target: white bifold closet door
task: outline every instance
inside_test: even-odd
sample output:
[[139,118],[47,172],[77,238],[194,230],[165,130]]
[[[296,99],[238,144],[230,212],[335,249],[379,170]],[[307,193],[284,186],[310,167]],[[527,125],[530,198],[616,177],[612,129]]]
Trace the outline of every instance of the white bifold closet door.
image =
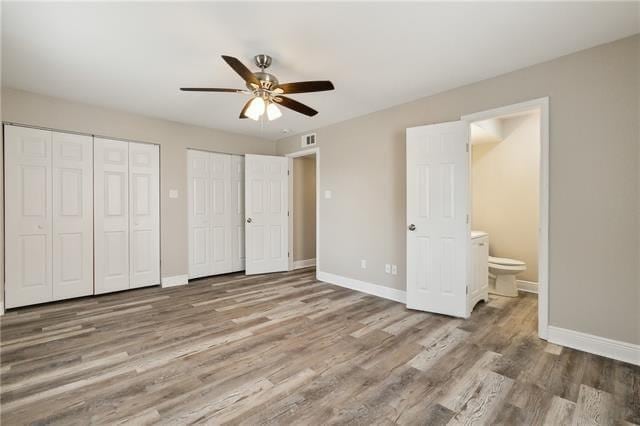
[[245,161],[244,156],[232,155],[231,158],[231,206],[232,210],[231,223],[232,259],[232,271],[240,271],[245,269],[245,228],[244,207],[245,199],[244,173]]
[[130,274],[130,287],[135,288],[160,284],[160,247],[159,196],[159,146],[150,144],[134,143],[129,143],[129,184]]
[[210,229],[211,221],[211,170],[212,166],[209,153],[192,150],[187,150],[188,162],[188,220],[189,234],[188,238],[189,246],[189,278],[194,278],[212,275],[212,241]]
[[95,273],[95,293],[99,294],[139,287],[159,284],[159,147],[154,145],[95,138],[94,145],[94,177],[95,189],[94,193]]
[[5,252],[6,277],[5,286],[6,306],[9,308],[86,295],[93,293],[92,232],[92,182],[91,137],[6,125],[5,130]]
[[231,252],[231,202],[230,198],[231,186],[231,156],[225,154],[211,153],[210,156],[212,164],[211,171],[211,176],[212,182],[211,186],[212,192],[211,196],[212,208],[210,209],[211,215],[211,219],[212,257],[211,274],[219,274],[231,272],[232,267]]
[[189,229],[189,279],[243,270],[244,244],[239,235],[243,236],[243,230],[237,229],[244,223],[242,204],[241,200],[244,196],[244,188],[242,184],[243,157],[227,154],[212,153],[188,149],[188,207]]
[[53,176],[53,212],[53,300],[60,300],[75,297],[90,295],[94,293],[93,273],[93,145],[91,136],[52,132]]
[[129,277],[129,203],[128,190],[129,186],[128,157],[128,142],[94,138],[94,220],[95,246],[94,250],[95,262],[95,293],[98,294],[128,289],[130,284]]

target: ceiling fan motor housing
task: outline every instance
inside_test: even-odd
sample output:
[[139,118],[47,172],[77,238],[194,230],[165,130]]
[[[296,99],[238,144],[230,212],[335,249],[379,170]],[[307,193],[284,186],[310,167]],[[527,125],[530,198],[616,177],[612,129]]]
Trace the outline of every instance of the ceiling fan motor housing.
[[[253,74],[260,82],[260,88],[267,90],[273,90],[279,83],[277,79],[273,74],[267,73],[264,70],[270,66],[272,62],[272,58],[268,55],[264,54],[260,54],[253,57],[256,64],[261,70]],[[250,83],[246,85],[252,90],[256,87],[250,87]]]
[[[255,77],[259,80],[261,88],[267,90],[272,90],[276,88],[279,83],[278,79],[272,74],[261,71],[254,73]],[[253,89],[250,84],[246,85],[251,89]]]

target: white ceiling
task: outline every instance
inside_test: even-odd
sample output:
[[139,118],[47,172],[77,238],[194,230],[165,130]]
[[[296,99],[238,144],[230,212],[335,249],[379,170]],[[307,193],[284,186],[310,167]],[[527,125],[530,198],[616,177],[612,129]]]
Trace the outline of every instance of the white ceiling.
[[[555,58],[573,52],[640,32],[639,2],[501,3],[238,3],[184,3],[136,2],[127,3],[2,3],[2,85],[47,95],[271,139],[283,138],[283,128],[299,133]],[[241,80],[220,58],[221,53],[237,57],[253,70],[252,56],[262,52],[274,56],[271,70],[282,82],[321,79],[332,79],[336,91],[290,96],[319,110],[317,117],[309,118],[287,110],[278,121],[261,123],[236,118],[245,100],[244,95],[178,92],[180,86],[244,87]]]

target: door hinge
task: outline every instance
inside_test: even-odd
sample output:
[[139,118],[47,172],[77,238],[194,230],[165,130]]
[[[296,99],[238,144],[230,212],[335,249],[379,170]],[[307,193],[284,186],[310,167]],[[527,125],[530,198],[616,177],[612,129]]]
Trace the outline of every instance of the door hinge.
[[469,287],[467,283],[466,289],[466,293],[468,296],[469,291]]
[[467,214],[466,217],[466,223],[469,224],[469,214]]
[[290,175],[290,170],[287,170],[287,175]]
[[466,152],[469,152],[469,143],[466,143]]
[[290,252],[288,252],[288,257],[290,257]]
[[288,211],[287,214],[287,216],[290,216],[290,211]]

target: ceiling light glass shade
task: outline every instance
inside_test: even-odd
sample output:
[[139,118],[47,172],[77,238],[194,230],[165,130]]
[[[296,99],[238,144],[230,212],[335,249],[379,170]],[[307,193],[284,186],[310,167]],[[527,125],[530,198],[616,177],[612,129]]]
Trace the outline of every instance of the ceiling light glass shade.
[[245,114],[249,118],[257,121],[260,117],[265,111],[265,102],[263,98],[259,97],[255,97],[251,102]]
[[268,119],[271,121],[276,119],[282,116],[282,114],[280,110],[275,103],[269,103],[266,110],[267,112]]

